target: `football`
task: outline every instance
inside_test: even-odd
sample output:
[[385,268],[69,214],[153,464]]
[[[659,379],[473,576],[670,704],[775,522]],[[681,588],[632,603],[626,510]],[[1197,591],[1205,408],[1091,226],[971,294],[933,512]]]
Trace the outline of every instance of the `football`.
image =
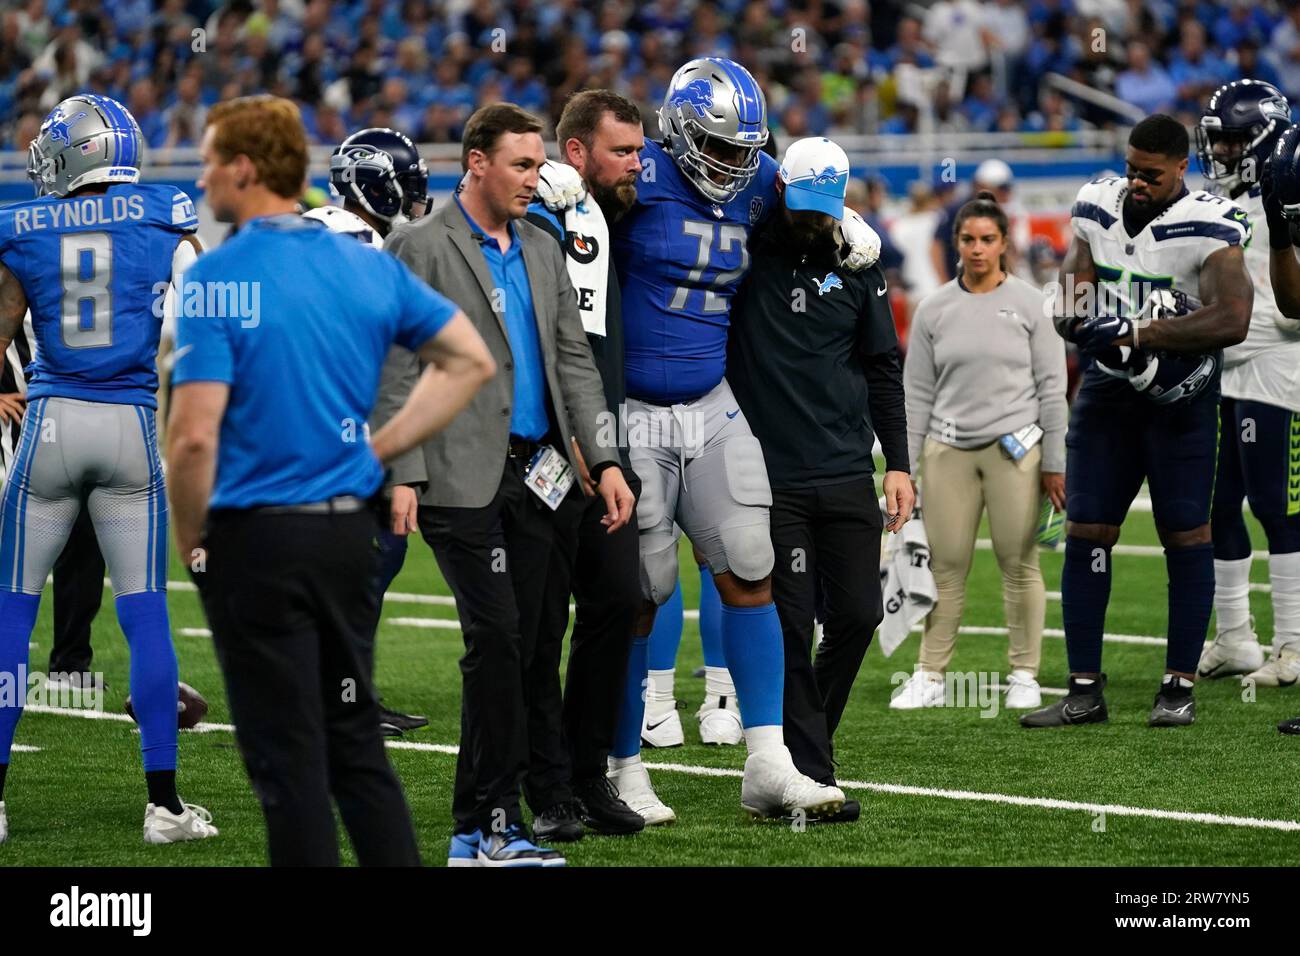
[[[177,710],[178,714],[178,728],[183,729],[192,729],[205,717],[210,707],[205,699],[197,690],[182,681],[178,685],[179,694]],[[132,698],[128,696],[125,703],[125,712],[134,720],[138,721],[133,707]]]

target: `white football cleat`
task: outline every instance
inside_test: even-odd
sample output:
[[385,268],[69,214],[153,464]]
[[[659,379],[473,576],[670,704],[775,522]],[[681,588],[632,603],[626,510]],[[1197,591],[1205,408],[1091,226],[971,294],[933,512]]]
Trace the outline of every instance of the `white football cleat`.
[[1292,644],[1275,651],[1269,661],[1246,676],[1243,680],[1249,680],[1262,687],[1286,687],[1294,685],[1300,680],[1300,646]]
[[945,706],[945,681],[943,675],[935,672],[929,672],[917,669],[891,698],[889,708],[903,710]]
[[800,813],[812,818],[831,816],[839,812],[846,800],[841,788],[818,783],[797,770],[788,749],[783,745],[777,748],[750,753],[745,765],[741,797],[742,806],[751,816],[762,818],[785,817]]
[[1264,653],[1254,632],[1252,619],[1240,627],[1218,632],[1213,640],[1204,646],[1198,665],[1197,672],[1198,676],[1209,679],[1250,673],[1259,670],[1265,663]]
[[717,697],[706,697],[696,715],[699,722],[700,737],[703,744],[733,746],[741,743],[743,739],[743,726],[740,713],[734,696],[721,696]]
[[211,824],[211,814],[205,808],[192,804],[183,804],[183,814],[176,815],[165,807],[148,804],[144,824],[144,840],[146,844],[159,845],[216,837],[220,831]]
[[684,734],[675,699],[664,701],[647,701],[641,734],[642,743],[646,746],[658,748],[676,747],[684,744]]
[[1008,687],[1005,703],[1005,708],[1013,710],[1028,709],[1036,709],[1042,707],[1042,698],[1040,685],[1028,670],[1018,669],[1013,671],[1008,675],[1007,682]]
[[8,826],[5,805],[4,801],[0,801],[0,845],[6,841],[8,833]]
[[633,764],[616,769],[610,767],[607,777],[616,790],[618,798],[624,802],[631,809],[643,817],[647,826],[653,826],[670,824],[676,821],[676,813],[659,799],[653,788],[647,770],[639,760]]

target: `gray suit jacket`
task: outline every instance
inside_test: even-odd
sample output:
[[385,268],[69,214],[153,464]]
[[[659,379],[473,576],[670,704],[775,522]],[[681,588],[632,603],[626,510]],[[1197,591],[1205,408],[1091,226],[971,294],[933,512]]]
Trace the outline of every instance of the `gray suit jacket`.
[[[499,486],[508,447],[513,398],[513,357],[502,315],[493,309],[493,277],[466,219],[453,198],[431,214],[396,228],[384,245],[432,287],[462,308],[486,343],[499,369],[449,427],[423,444],[423,474],[406,459],[392,473],[393,483],[428,482],[420,504],[451,507],[484,507],[490,503]],[[528,274],[550,396],[561,435],[575,437],[589,467],[618,462],[616,437],[611,430],[602,383],[593,359],[561,247],[542,230],[521,218],[513,222]],[[400,404],[409,392],[414,364],[404,370],[389,364],[381,382],[377,408]],[[568,441],[563,449],[576,475],[578,466]]]

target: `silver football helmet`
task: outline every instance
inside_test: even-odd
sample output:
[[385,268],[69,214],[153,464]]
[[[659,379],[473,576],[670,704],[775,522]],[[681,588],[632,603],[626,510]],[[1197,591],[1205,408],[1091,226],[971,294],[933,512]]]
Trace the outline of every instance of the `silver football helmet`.
[[139,180],[144,151],[144,140],[138,124],[126,107],[112,98],[95,94],[77,94],[62,101],[49,114],[29,148],[27,176],[35,185],[37,195],[67,196],[82,186],[100,183],[133,183]]
[[[691,60],[674,73],[658,115],[661,134],[681,170],[708,200],[718,203],[726,203],[747,186],[759,168],[759,154],[768,137],[765,96],[755,80],[742,66],[730,60],[710,57]],[[735,158],[732,162],[708,154],[705,149],[710,146],[720,152],[732,154]]]

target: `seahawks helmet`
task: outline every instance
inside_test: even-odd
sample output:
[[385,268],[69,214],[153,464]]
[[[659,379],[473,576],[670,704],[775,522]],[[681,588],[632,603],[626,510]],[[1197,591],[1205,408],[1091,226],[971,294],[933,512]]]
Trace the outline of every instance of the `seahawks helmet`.
[[144,140],[137,122],[125,106],[110,97],[94,94],[77,94],[62,101],[50,112],[29,148],[27,176],[34,183],[37,196],[50,195],[64,198],[87,184],[133,183],[139,180],[144,151]]
[[[1131,385],[1146,398],[1159,405],[1168,405],[1190,399],[1201,393],[1222,368],[1222,353],[1195,354],[1170,351],[1148,351],[1140,348],[1135,350],[1128,364],[1128,375]],[[1194,306],[1184,294],[1170,289],[1156,289],[1149,295],[1139,320],[1157,321],[1190,312]]]
[[421,217],[427,210],[428,169],[410,138],[398,131],[385,128],[371,128],[357,132],[343,141],[333,152],[330,163],[330,180],[333,191],[344,200],[351,200],[379,219],[390,223]]
[[[1196,150],[1201,173],[1231,194],[1259,183],[1264,164],[1277,139],[1290,123],[1290,107],[1287,99],[1277,88],[1266,82],[1250,79],[1244,79],[1223,85],[1212,94],[1195,130]],[[1214,156],[1214,146],[1222,141],[1234,148],[1226,155]]]
[[[711,57],[691,60],[677,71],[670,82],[658,115],[660,131],[667,148],[684,174],[709,201],[717,203],[728,202],[748,185],[759,168],[759,154],[768,137],[765,97],[755,80],[744,68],[731,60]],[[734,163],[710,156],[705,150],[709,145],[736,154]],[[721,184],[711,178],[711,174],[723,177]]]

